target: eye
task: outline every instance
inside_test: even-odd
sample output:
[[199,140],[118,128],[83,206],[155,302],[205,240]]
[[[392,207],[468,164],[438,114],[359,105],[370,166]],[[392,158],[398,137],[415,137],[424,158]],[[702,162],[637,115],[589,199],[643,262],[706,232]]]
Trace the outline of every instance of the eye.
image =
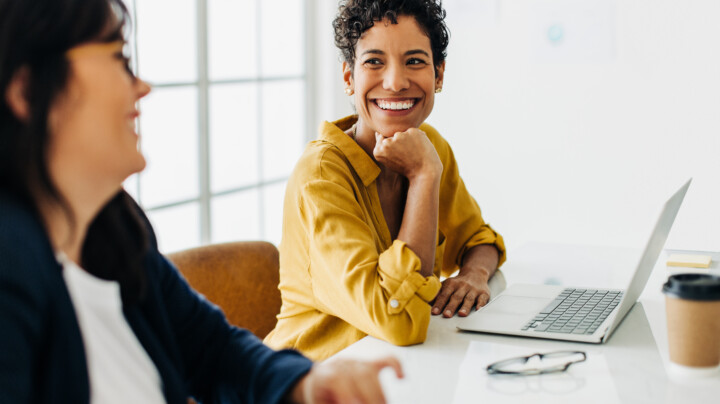
[[382,61],[380,59],[376,58],[372,58],[364,61],[364,64],[368,65],[377,66],[382,65]]
[[123,52],[118,52],[115,54],[115,58],[123,64],[123,66],[128,74],[134,78],[135,78],[135,75],[131,68],[130,57],[125,55]]
[[419,58],[412,58],[407,61],[408,66],[409,65],[425,65],[429,64],[424,60]]

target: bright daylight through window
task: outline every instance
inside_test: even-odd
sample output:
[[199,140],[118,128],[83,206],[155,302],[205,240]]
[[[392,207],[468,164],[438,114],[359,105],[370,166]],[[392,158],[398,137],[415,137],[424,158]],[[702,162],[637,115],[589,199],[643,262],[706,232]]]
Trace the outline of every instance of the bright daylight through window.
[[140,132],[142,149],[148,163],[144,172],[127,180],[124,186],[146,210],[158,235],[161,251],[169,252],[211,242],[262,239],[278,244],[281,236],[282,202],[286,181],[306,142],[306,0],[126,0],[134,19],[132,45],[138,74],[153,86],[153,92],[141,102]]

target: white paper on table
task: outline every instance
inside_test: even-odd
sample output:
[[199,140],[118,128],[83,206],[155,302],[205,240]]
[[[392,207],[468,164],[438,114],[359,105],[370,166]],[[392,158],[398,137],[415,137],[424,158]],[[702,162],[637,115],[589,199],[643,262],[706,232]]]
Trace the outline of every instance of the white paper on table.
[[453,404],[501,402],[506,403],[527,403],[530,397],[534,403],[549,403],[566,402],[606,404],[620,401],[605,356],[599,351],[587,352],[587,360],[573,365],[565,372],[531,376],[489,375],[486,370],[487,366],[494,362],[515,357],[530,355],[539,351],[527,347],[472,341],[469,345],[465,358],[460,366]]

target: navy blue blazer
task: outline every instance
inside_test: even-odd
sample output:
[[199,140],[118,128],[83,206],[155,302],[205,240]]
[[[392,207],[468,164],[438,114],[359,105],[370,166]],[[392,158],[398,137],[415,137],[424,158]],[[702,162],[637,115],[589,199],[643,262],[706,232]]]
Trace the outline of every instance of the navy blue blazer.
[[[152,234],[151,250],[146,260],[148,288],[146,297],[140,303],[123,307],[126,319],[159,371],[167,403],[185,404],[189,395],[203,402],[244,403],[277,403],[312,366],[312,362],[295,351],[273,351],[248,331],[230,326],[221,311],[192,290],[171,263],[159,254]],[[89,385],[84,348],[76,316],[58,263],[44,228],[32,211],[0,190],[0,403],[87,403],[89,399]]]

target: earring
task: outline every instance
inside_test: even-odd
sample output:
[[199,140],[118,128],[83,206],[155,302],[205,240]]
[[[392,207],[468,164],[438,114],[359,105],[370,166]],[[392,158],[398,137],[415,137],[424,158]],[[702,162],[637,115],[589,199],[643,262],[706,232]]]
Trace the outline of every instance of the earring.
[[439,87],[435,89],[435,93],[438,94],[442,92],[442,87]]
[[353,94],[354,92],[352,88],[348,87],[344,89],[345,94],[349,96]]

